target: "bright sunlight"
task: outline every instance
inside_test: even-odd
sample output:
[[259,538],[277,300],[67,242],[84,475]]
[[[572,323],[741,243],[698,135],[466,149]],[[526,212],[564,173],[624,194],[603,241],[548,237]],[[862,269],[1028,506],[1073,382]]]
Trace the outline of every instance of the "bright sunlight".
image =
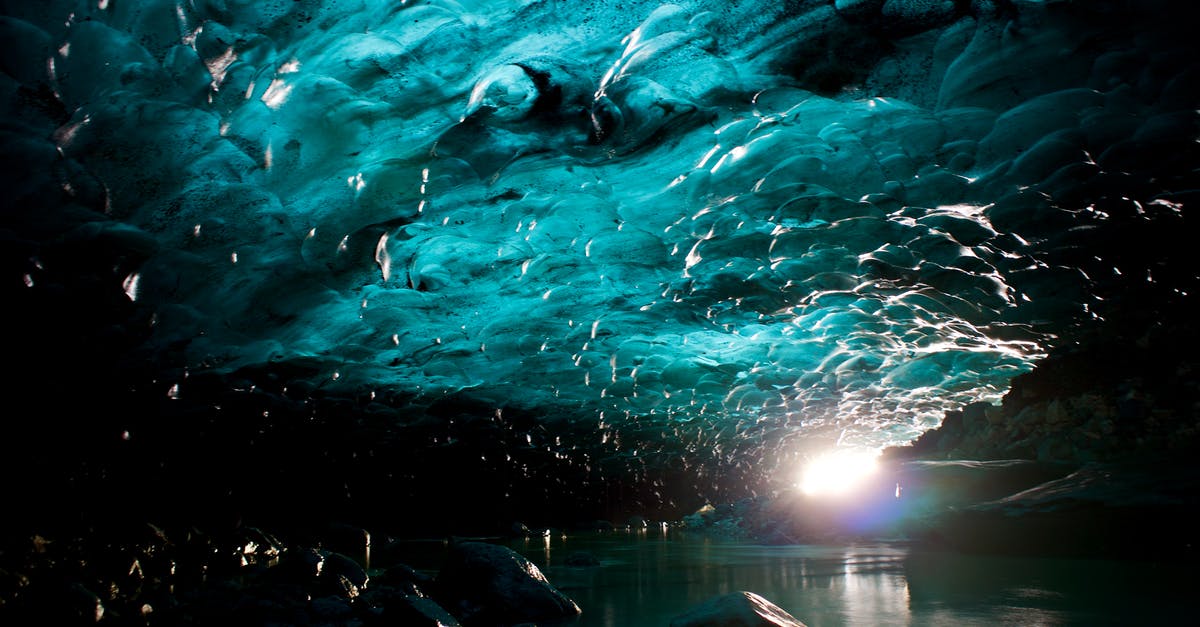
[[853,450],[837,450],[819,456],[811,460],[803,470],[799,484],[804,493],[813,496],[833,496],[845,494],[853,490],[877,471],[877,463],[878,453],[873,451]]

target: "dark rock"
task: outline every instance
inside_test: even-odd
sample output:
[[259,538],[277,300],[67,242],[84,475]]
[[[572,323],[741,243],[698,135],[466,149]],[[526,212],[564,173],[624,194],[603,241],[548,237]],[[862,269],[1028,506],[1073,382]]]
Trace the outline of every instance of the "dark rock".
[[406,627],[459,627],[460,623],[442,607],[431,599],[412,595],[404,595],[388,601],[381,614],[381,625],[402,625]]
[[235,532],[234,539],[237,551],[249,561],[268,560],[278,557],[283,549],[283,544],[272,535],[254,527],[242,527]]
[[699,509],[683,518],[683,522],[684,526],[690,529],[700,529],[709,525],[713,521],[715,509],[711,504],[706,504]]
[[0,606],[11,602],[19,596],[30,584],[29,577],[23,573],[9,571],[4,569],[0,569]]
[[92,624],[100,622],[104,616],[106,609],[100,597],[89,589],[80,584],[75,584],[70,587],[70,592],[66,600],[68,609],[65,610],[65,615],[74,619],[77,624]]
[[367,574],[358,563],[346,556],[338,553],[323,553],[323,565],[317,578],[320,589],[327,594],[347,598],[354,598],[366,587],[369,579]]
[[[900,487],[900,498],[909,516],[918,516],[952,507],[969,506],[1008,496],[1068,474],[1074,468],[1070,466],[1018,460],[978,461],[968,460],[909,462],[900,464],[893,475],[886,476],[888,484],[894,483]],[[879,489],[885,493],[894,490],[896,486],[884,484]]]
[[988,419],[987,410],[993,406],[985,402],[978,402],[970,404],[963,408],[963,428],[966,433],[973,433],[983,430],[988,424]]
[[553,586],[533,563],[507,547],[479,542],[463,542],[452,545],[436,581],[439,601],[467,625],[513,624],[528,621],[554,620],[573,617],[580,613],[579,607],[568,597]]
[[804,624],[787,612],[764,598],[752,592],[741,591],[711,598],[672,619],[670,623],[670,627],[804,627]]
[[[289,598],[281,598],[273,595],[271,590],[262,590],[255,594],[250,594],[240,597],[235,604],[224,610],[216,610],[217,614],[208,616],[204,623],[209,624],[230,621],[237,623],[265,625],[270,624],[303,624],[309,622],[309,618],[313,613],[313,606],[306,601]],[[318,611],[324,609],[323,604],[318,604]],[[212,607],[204,609],[212,611]]]
[[999,499],[947,512],[933,520],[931,537],[956,550],[966,552],[1024,555],[1144,557],[1167,554],[1181,556],[1193,552],[1194,524],[1200,512],[1200,472],[1188,463],[1156,463],[1140,465],[1091,464],[1069,475]]
[[0,624],[37,625],[60,625],[71,626],[94,625],[103,621],[107,624],[113,615],[110,605],[95,592],[95,586],[89,587],[80,582],[58,580],[52,575],[47,578],[38,578],[31,575],[32,579],[22,586],[23,592],[0,606]]
[[312,615],[320,621],[339,623],[343,623],[354,614],[354,610],[350,604],[346,599],[335,596],[314,598],[310,604],[310,611]]
[[317,549],[292,547],[283,552],[277,565],[270,570],[272,576],[279,580],[294,583],[305,584],[310,582],[321,574],[324,566],[325,556]]
[[371,579],[371,586],[385,586],[402,592],[406,594],[418,596],[428,596],[425,591],[432,590],[433,578],[418,572],[405,564],[398,564],[389,568],[381,574]]
[[627,521],[627,527],[632,530],[646,529],[648,526],[648,522],[644,517],[635,515],[630,517]]

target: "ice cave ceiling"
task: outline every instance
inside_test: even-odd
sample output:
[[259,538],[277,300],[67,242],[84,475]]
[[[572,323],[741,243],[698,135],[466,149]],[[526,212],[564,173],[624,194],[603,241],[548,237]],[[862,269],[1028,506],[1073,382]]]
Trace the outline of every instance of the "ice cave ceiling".
[[[186,400],[197,372],[279,371],[293,390],[378,394],[397,415],[412,415],[449,397],[587,426],[590,442],[553,444],[603,457],[731,451],[761,464],[830,443],[874,447],[910,440],[964,401],[999,398],[1013,378],[1078,329],[1143,301],[1165,306],[1196,288],[1185,209],[1195,197],[1198,86],[1191,21],[1169,19],[1182,2],[974,0],[728,2],[263,0],[1,1],[5,280],[14,294],[89,286],[63,324],[117,308],[139,332],[127,355],[169,355],[181,366],[156,380],[153,394]],[[68,327],[51,344],[67,351],[107,347],[104,328],[75,336]]]

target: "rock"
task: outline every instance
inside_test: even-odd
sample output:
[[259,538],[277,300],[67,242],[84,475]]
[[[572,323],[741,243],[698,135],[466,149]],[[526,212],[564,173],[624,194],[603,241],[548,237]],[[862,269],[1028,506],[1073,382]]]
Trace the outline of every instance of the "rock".
[[1200,483],[1200,474],[1190,462],[1157,462],[1122,464],[1090,464],[1072,474],[999,499],[945,512],[933,521],[932,537],[957,551],[994,554],[1087,557],[1137,557],[1188,554],[1194,535],[1193,521],[1198,504],[1196,496]]
[[1069,466],[1020,460],[977,461],[971,460],[952,460],[948,461],[914,461],[901,464],[890,481],[900,485],[903,496],[902,501],[908,516],[915,517],[949,508],[969,506],[1014,494],[1051,480],[1061,478],[1073,469]]
[[994,407],[990,404],[985,402],[979,402],[968,405],[963,408],[963,428],[968,433],[975,433],[984,429],[989,423],[987,412],[989,408]]
[[768,600],[752,592],[741,591],[711,598],[671,620],[669,627],[805,627],[803,623]]
[[372,589],[376,586],[386,586],[403,592],[410,595],[421,596],[427,596],[426,591],[432,589],[433,578],[418,572],[405,564],[397,564],[389,568],[381,574],[371,579]]
[[402,597],[391,599],[382,611],[382,618],[381,625],[399,625],[415,627],[459,627],[460,623],[442,607],[431,599],[412,595],[407,595]]
[[364,570],[358,563],[346,556],[338,553],[322,552],[324,559],[317,579],[321,589],[328,594],[348,598],[355,598],[361,590],[367,586],[369,578]]
[[437,599],[464,622],[479,624],[512,624],[527,621],[553,620],[573,617],[580,613],[580,608],[568,597],[553,586],[532,562],[509,548],[480,542],[462,542],[451,546],[443,566],[436,579]]
[[710,504],[706,504],[697,511],[683,518],[683,525],[687,528],[699,529],[712,526],[718,521],[727,518],[731,512],[731,507],[726,504],[718,508],[714,507]]
[[70,614],[78,619],[79,624],[90,624],[100,622],[106,611],[101,598],[81,584],[75,584],[71,586],[69,598]]
[[253,562],[261,560],[270,560],[278,557],[283,547],[282,543],[272,535],[254,527],[244,527],[236,530],[234,539],[238,551],[245,557],[248,562]]
[[316,598],[311,601],[309,609],[312,615],[319,620],[341,624],[353,615],[354,611],[350,604],[346,599],[334,596]]
[[271,569],[272,575],[280,580],[288,583],[305,584],[320,575],[324,566],[325,557],[318,550],[309,548],[289,548],[282,553],[279,563]]
[[77,626],[98,624],[106,618],[107,609],[101,597],[81,583],[70,583],[62,581],[26,581],[22,584],[20,593],[10,596],[0,597],[0,622],[6,624],[33,625],[37,624]]

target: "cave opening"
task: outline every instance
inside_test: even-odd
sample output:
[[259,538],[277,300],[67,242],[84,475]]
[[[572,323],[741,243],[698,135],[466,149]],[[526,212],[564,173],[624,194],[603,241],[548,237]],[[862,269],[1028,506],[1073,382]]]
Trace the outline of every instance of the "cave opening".
[[[210,624],[248,606],[247,624],[660,624],[737,610],[812,624],[957,624],[969,617],[1063,624],[1182,618],[1179,565],[1194,554],[1198,440],[1196,218],[1200,94],[1190,7],[1178,1],[1060,0],[718,2],[251,0],[0,1],[5,299],[2,460],[6,503],[0,559],[0,618],[92,624]],[[559,583],[540,614],[524,614],[476,572],[482,563],[514,561]],[[1121,608],[1081,586],[1082,560],[1093,560],[1137,600]],[[1134,563],[1158,573],[1153,585],[1117,575]],[[649,601],[643,587],[680,577],[700,583],[668,586]]]

